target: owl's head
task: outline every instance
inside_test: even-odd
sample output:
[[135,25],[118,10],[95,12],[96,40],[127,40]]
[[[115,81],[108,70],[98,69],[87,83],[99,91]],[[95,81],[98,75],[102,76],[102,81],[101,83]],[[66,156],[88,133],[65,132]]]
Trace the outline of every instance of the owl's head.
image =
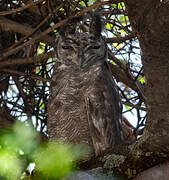
[[99,61],[99,62],[103,62],[106,60],[107,56],[107,46],[104,39],[101,34],[101,28],[102,30],[101,23],[102,23],[100,18],[96,13],[92,18],[90,25],[89,32],[82,32],[76,31],[76,29],[72,27],[72,22],[68,24],[66,29],[65,26],[60,34],[60,37],[57,44],[57,57],[59,61],[63,64],[67,66],[75,66],[83,70],[95,64]]

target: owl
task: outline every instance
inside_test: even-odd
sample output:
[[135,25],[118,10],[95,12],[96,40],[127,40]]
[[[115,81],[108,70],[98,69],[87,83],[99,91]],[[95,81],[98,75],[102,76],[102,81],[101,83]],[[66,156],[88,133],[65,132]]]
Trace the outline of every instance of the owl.
[[119,93],[108,66],[107,59],[107,46],[105,40],[101,34],[101,21],[97,15],[94,15],[90,24],[90,28],[88,32],[80,32],[77,30],[69,28],[73,26],[67,24],[68,28],[64,27],[64,32],[62,31],[56,45],[56,57],[57,57],[51,85],[50,96],[48,104],[48,121],[47,119],[48,134],[50,139],[60,139],[65,142],[74,144],[81,143],[87,144],[91,149],[94,156],[99,156],[106,150],[122,142],[121,118],[122,114],[121,103]]

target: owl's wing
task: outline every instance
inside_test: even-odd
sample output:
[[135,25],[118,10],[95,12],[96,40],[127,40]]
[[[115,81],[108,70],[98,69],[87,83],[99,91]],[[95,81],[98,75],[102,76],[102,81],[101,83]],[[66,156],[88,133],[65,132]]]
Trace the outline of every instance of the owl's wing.
[[95,154],[98,155],[103,151],[108,148],[112,147],[113,145],[117,144],[121,141],[122,137],[121,123],[122,109],[121,103],[118,91],[115,83],[110,73],[107,68],[108,67],[103,67],[103,69],[98,73],[93,73],[92,81],[93,85],[89,88],[88,89],[88,93],[86,97],[85,98],[88,117],[88,122],[92,138],[93,146],[95,150]]

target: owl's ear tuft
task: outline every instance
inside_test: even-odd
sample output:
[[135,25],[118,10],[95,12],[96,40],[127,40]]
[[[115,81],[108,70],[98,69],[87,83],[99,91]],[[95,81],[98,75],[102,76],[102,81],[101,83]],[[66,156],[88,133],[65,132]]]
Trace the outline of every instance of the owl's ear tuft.
[[93,14],[92,12],[92,20],[90,24],[90,33],[94,34],[96,36],[101,36],[101,33],[104,27],[104,23],[102,17],[101,19],[101,15],[98,11],[97,9]]

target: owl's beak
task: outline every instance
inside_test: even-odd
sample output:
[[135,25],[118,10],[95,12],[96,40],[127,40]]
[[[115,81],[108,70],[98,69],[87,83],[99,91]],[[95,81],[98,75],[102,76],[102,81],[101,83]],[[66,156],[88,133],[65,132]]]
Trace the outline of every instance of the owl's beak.
[[82,51],[80,50],[78,54],[78,60],[80,68],[84,67],[83,66],[84,60],[84,55]]

